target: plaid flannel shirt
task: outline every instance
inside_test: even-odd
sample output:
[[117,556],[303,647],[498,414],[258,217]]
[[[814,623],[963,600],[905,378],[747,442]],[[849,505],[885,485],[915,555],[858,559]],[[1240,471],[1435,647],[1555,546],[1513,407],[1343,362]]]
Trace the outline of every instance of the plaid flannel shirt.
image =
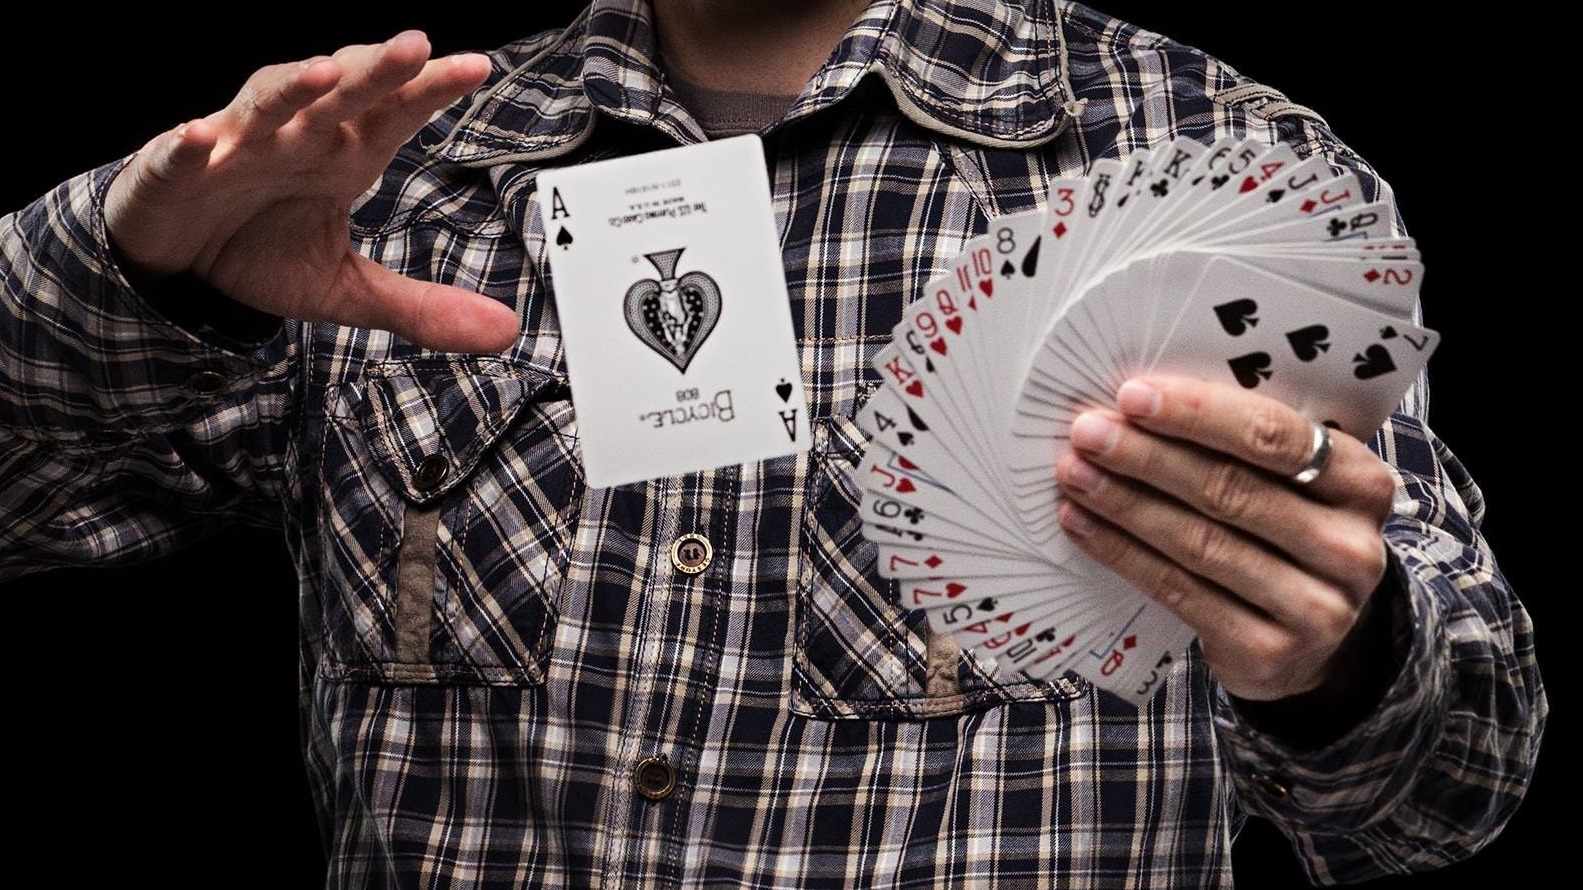
[[[103,233],[102,196],[119,163],[88,172],[1,221],[0,578],[67,563],[125,561],[165,552],[226,521],[275,522],[285,533],[300,575],[302,704],[308,771],[327,829],[331,887],[439,887],[1229,887],[1231,839],[1248,812],[1270,817],[1289,832],[1315,881],[1340,881],[1441,864],[1473,852],[1505,823],[1527,785],[1546,709],[1528,622],[1477,531],[1483,502],[1464,469],[1424,425],[1418,392],[1372,442],[1401,478],[1386,543],[1404,583],[1403,672],[1364,724],[1317,750],[1296,750],[1250,725],[1194,657],[1138,712],[1073,676],[1036,682],[963,650],[899,603],[860,530],[855,472],[865,441],[852,416],[879,381],[869,365],[912,297],[992,216],[1040,207],[1048,179],[1185,134],[1207,143],[1226,133],[1280,140],[1358,174],[1375,197],[1387,188],[1313,113],[1197,50],[1089,10],[1046,0],[873,2],[781,121],[762,134],[815,438],[807,454],[601,490],[584,485],[535,185],[539,170],[704,139],[659,76],[646,5],[601,0],[567,29],[501,47],[489,83],[421,131],[354,211],[356,246],[401,273],[472,288],[517,308],[524,333],[501,355],[433,354],[380,332],[294,323],[259,344],[153,310],[117,268]],[[698,574],[678,570],[671,543],[690,532],[710,542],[713,561]]]

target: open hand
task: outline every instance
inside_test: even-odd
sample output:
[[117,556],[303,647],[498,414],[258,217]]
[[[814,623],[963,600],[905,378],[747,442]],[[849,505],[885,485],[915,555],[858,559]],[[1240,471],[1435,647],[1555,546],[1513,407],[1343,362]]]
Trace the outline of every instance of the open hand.
[[106,199],[107,225],[117,249],[145,277],[190,272],[238,302],[281,316],[388,330],[421,345],[445,351],[499,351],[511,345],[519,331],[516,315],[503,304],[466,290],[403,277],[351,250],[348,218],[353,201],[376,181],[401,144],[441,108],[481,85],[491,66],[485,55],[463,54],[430,60],[430,44],[422,32],[406,31],[381,44],[346,46],[332,55],[265,67],[252,74],[227,107],[152,138],[113,181]]

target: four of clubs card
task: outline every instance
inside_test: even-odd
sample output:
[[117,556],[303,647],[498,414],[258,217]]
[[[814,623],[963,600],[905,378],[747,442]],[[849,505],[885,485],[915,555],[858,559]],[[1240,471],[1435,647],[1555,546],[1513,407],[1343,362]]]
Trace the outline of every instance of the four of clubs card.
[[761,140],[749,135],[547,171],[540,176],[538,202],[549,246],[552,287],[561,324],[586,476],[590,486],[602,487],[756,461],[803,451],[809,446],[809,422]]

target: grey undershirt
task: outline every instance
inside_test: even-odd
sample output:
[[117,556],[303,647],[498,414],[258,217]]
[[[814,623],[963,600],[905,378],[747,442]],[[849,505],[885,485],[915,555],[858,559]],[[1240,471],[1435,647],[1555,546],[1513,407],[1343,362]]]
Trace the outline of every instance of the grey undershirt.
[[794,100],[795,96],[715,90],[698,86],[669,75],[666,81],[678,102],[687,109],[711,139],[759,132],[781,118]]

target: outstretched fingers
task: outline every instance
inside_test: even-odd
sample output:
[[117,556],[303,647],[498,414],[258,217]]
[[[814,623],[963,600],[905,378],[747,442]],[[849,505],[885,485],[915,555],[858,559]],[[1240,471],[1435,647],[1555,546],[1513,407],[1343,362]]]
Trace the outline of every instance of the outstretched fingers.
[[409,29],[382,43],[348,45],[330,55],[260,68],[245,83],[227,107],[208,119],[239,145],[272,140],[294,126],[308,133],[332,134],[363,117],[362,128],[377,143],[394,143],[405,139],[434,112],[481,83],[489,71],[489,60],[478,53],[431,59],[431,46],[424,32]]
[[391,144],[403,141],[422,126],[434,113],[482,84],[492,70],[488,56],[477,53],[466,53],[447,56],[427,62],[419,74],[367,110],[363,117],[364,132],[369,139],[377,143]]
[[331,93],[343,79],[343,67],[329,56],[319,56],[298,62],[266,66],[253,73],[245,82],[231,102],[208,120],[228,134],[238,144],[247,144],[270,139],[312,104]]
[[474,53],[432,58],[432,47],[425,33],[409,29],[378,45],[355,45],[342,48],[330,58],[343,72],[334,89],[315,99],[303,114],[303,124],[309,130],[328,131],[356,119],[366,139],[381,144],[402,141],[440,108],[481,84],[491,70],[487,56]]

